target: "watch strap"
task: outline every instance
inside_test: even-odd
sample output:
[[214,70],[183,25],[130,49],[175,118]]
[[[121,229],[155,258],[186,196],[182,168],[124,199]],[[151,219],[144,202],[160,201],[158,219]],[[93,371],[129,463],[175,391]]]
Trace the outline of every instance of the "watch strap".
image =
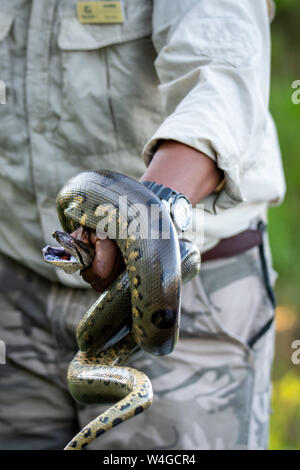
[[143,181],[142,184],[155,193],[160,199],[168,201],[170,197],[181,194],[170,188],[158,183],[149,181]]

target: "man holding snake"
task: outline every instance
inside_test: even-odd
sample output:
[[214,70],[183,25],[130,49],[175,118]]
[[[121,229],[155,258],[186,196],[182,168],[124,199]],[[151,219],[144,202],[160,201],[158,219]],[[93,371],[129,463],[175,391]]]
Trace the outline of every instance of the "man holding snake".
[[[7,86],[6,104],[0,106],[0,190],[1,194],[0,255],[1,288],[0,293],[0,339],[6,342],[6,364],[0,366],[0,449],[62,449],[78,430],[101,412],[101,406],[86,407],[73,402],[66,387],[66,369],[76,350],[75,329],[86,310],[111,283],[124,266],[119,250],[112,240],[99,240],[95,232],[78,229],[74,235],[96,248],[93,264],[79,276],[70,276],[45,264],[41,256],[42,246],[52,243],[51,234],[59,226],[55,201],[58,191],[69,178],[87,169],[108,169],[145,181],[152,181],[181,193],[193,204],[204,203],[204,244],[198,243],[203,257],[200,274],[183,287],[180,339],[171,356],[154,356],[145,353],[132,363],[150,377],[155,392],[151,409],[102,436],[90,446],[97,449],[262,449],[267,448],[270,395],[270,377],[273,352],[275,302],[272,287],[274,279],[265,227],[267,207],[282,201],[285,187],[275,127],[268,110],[270,67],[270,22],[273,12],[273,2],[264,0],[171,0],[133,0],[86,2],[74,0],[2,0],[0,7],[0,78]],[[117,10],[114,22],[101,11],[108,2]]]

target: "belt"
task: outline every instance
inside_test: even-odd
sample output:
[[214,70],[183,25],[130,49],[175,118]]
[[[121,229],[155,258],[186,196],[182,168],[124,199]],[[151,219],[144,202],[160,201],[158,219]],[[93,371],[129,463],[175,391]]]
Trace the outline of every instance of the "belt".
[[[267,227],[261,219],[257,225],[257,229],[248,229],[234,236],[222,239],[214,248],[203,253],[201,256],[202,261],[206,261],[238,255],[256,246],[259,246],[259,254],[261,261],[262,275],[269,298],[274,308],[276,307],[276,298],[270,281],[269,272],[264,247],[263,238],[263,234]],[[267,323],[260,333],[261,335],[272,321],[274,317]]]
[[259,222],[257,229],[248,229],[234,236],[222,239],[215,247],[201,254],[202,261],[206,261],[229,257],[237,255],[242,253],[255,246],[260,246],[263,242],[263,238],[262,234],[265,227],[264,222]]

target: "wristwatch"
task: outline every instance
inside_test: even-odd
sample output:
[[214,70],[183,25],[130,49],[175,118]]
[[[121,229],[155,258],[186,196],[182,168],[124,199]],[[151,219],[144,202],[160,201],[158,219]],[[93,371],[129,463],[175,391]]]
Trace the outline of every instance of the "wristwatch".
[[186,231],[190,229],[192,224],[192,215],[191,204],[184,194],[177,192],[174,190],[161,184],[149,181],[144,181],[141,183],[145,186],[158,196],[165,204],[170,214],[172,220],[177,230],[182,231]]

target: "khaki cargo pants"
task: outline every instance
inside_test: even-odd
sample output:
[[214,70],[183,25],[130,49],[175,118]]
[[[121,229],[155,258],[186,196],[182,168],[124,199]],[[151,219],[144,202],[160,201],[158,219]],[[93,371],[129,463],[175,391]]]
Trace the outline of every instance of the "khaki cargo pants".
[[[235,257],[203,263],[200,275],[184,287],[180,341],[171,356],[157,357],[145,354],[133,362],[134,366],[146,372],[151,378],[155,394],[152,407],[144,413],[118,426],[97,439],[89,448],[101,449],[267,449],[270,400],[270,375],[273,356],[273,342],[274,336],[272,294],[268,285],[268,275],[274,273],[268,261],[267,272],[263,270],[262,252],[256,247]],[[98,295],[94,291],[74,290],[50,283],[5,256],[0,257],[0,339],[6,342],[6,365],[0,365],[0,449],[61,449],[81,427],[100,413],[102,406],[85,406],[75,403],[69,394],[66,384],[66,369],[76,350],[74,333],[79,320]],[[266,241],[265,251],[269,252]]]

